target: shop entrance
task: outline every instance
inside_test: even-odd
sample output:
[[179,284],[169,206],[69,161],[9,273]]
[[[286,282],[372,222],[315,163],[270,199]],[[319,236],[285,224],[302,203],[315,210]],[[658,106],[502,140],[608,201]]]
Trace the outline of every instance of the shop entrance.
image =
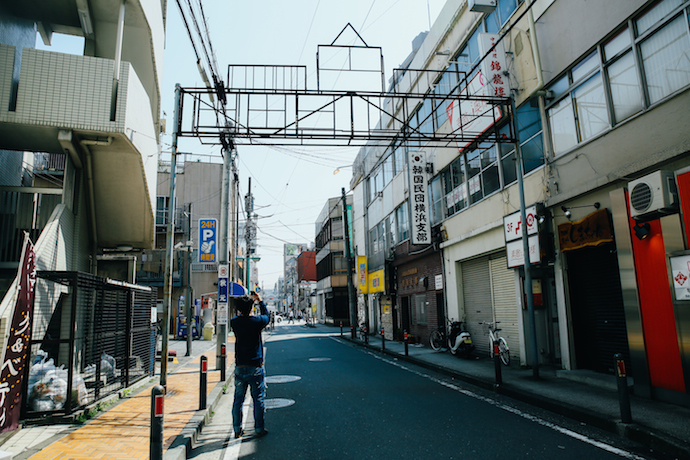
[[572,318],[576,367],[582,369],[587,369],[610,374],[614,372],[614,354],[621,353],[626,362],[630,362],[623,302],[618,264],[614,244],[608,244],[597,247],[589,247],[567,252],[569,286],[571,303],[570,308]]

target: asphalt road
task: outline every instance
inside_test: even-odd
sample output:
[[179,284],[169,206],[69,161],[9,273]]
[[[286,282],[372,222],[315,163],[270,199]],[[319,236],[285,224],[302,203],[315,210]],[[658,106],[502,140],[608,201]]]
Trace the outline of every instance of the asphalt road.
[[[649,452],[628,441],[520,403],[368,350],[338,338],[339,330],[283,324],[266,336],[266,369],[268,377],[266,427],[270,434],[260,439],[232,440],[231,392],[222,398],[211,424],[205,428],[192,457],[199,460],[270,459],[352,459],[409,458],[413,459],[554,458],[562,459],[651,458]],[[254,425],[250,415],[244,428],[250,433]],[[251,414],[250,408],[245,406],[245,413]]]

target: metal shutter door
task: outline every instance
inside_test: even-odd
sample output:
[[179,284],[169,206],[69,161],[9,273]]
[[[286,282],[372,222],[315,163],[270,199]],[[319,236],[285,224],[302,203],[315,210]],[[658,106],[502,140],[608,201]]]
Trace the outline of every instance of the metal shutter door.
[[498,327],[502,329],[499,333],[507,341],[510,351],[511,356],[519,360],[519,341],[518,308],[515,287],[515,277],[514,270],[507,268],[507,260],[506,256],[501,256],[489,261],[492,287],[494,312],[496,321],[500,321]]
[[484,326],[479,324],[479,322],[486,321],[493,321],[493,311],[492,307],[490,274],[488,257],[469,261],[461,263],[462,270],[463,292],[465,311],[466,315],[465,320],[467,329],[471,334],[477,353],[481,354],[488,355],[490,350],[489,347],[488,334]]

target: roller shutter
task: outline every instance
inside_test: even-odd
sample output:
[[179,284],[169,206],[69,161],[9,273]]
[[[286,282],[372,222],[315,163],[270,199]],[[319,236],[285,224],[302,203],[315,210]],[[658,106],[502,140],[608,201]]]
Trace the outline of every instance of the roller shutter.
[[505,255],[501,255],[491,259],[489,262],[490,267],[495,320],[501,323],[497,326],[502,329],[498,335],[504,337],[508,344],[512,358],[519,359],[519,338],[518,309],[515,285],[515,276],[514,269],[507,269],[507,259]]
[[489,347],[488,334],[484,326],[480,325],[479,322],[486,321],[493,321],[493,313],[489,261],[488,256],[483,258],[467,261],[461,263],[463,289],[463,294],[466,318],[465,318],[467,330],[471,333],[473,341],[476,347],[476,353],[489,355]]

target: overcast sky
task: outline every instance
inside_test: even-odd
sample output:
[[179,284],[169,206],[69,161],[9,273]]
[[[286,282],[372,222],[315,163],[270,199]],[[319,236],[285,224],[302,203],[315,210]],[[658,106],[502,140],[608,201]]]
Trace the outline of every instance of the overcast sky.
[[[421,32],[429,30],[446,0],[272,0],[242,1],[234,0],[203,0],[203,6],[220,77],[226,80],[229,64],[252,64],[307,65],[308,89],[316,89],[316,45],[329,45],[349,22],[369,45],[381,47],[384,55],[386,81],[412,50],[412,40]],[[349,190],[351,168],[344,168],[337,174],[333,174],[337,167],[352,164],[359,149],[306,147],[286,148],[241,145],[237,148],[241,195],[245,196],[250,176],[255,200],[255,211],[258,215],[257,252],[261,259],[258,263],[260,285],[271,290],[283,271],[283,243],[312,243],[315,238],[315,220],[329,198],[340,196],[342,186]],[[169,159],[175,83],[184,87],[202,87],[203,82],[196,65],[196,58],[176,1],[168,0],[165,56],[161,107],[167,120],[168,132],[162,136],[164,159]],[[187,160],[220,162],[220,147],[204,145],[193,139],[180,139],[178,151],[194,153]],[[347,33],[337,44],[354,44],[353,34]],[[338,84],[349,82],[343,77]],[[209,217],[195,215],[194,219]],[[39,39],[36,46],[42,47]]]

